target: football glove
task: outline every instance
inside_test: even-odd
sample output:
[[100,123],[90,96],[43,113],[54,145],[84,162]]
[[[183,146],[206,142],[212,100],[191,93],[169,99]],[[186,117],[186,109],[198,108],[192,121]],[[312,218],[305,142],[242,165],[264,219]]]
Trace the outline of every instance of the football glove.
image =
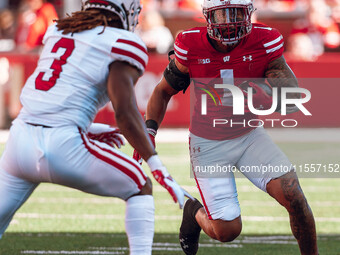
[[[147,131],[151,140],[151,141],[155,148],[155,137],[157,133],[157,131],[151,128],[147,128]],[[134,148],[133,157],[134,159],[141,164],[142,164],[143,160],[139,153]]]
[[186,197],[193,199],[191,195],[178,185],[176,181],[172,178],[161,161],[157,155],[153,155],[148,159],[147,163],[156,181],[163,187],[167,190],[172,197],[175,203],[179,202],[179,206],[181,210],[183,208],[184,200],[184,196],[188,196]]
[[91,139],[99,141],[107,144],[112,147],[122,148],[120,147],[126,144],[123,137],[120,133],[119,129],[110,127],[109,125],[98,123],[92,123],[88,129],[87,132],[87,136]]

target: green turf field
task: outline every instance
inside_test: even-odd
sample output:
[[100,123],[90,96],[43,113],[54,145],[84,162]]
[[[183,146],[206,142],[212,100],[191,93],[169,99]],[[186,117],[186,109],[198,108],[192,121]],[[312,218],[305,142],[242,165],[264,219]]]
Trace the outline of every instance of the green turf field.
[[[100,197],[82,193],[78,191],[51,184],[41,184],[29,199],[27,203],[18,211],[6,233],[0,243],[0,255],[25,254],[128,254],[127,241],[124,231],[124,203],[117,199]],[[243,231],[240,237],[231,243],[221,244],[202,234],[199,255],[230,254],[236,255],[243,254],[279,255],[299,254],[297,244],[290,231],[287,213],[270,197],[250,184],[249,180],[242,178],[236,178],[243,219]],[[316,219],[320,255],[340,255],[340,179],[334,178],[321,179],[311,178],[301,178],[301,185],[312,208]],[[156,210],[154,249],[153,254],[167,254],[171,255],[182,254],[177,238],[181,217],[181,212],[164,189],[157,184],[154,184],[154,191]],[[294,164],[300,164],[313,162],[340,163],[340,143],[285,143],[279,144]],[[158,144],[158,152],[174,178],[197,198],[198,193],[195,187],[195,181],[189,177],[189,156],[186,142],[176,144]],[[125,147],[124,151],[131,155],[132,151],[130,147]]]

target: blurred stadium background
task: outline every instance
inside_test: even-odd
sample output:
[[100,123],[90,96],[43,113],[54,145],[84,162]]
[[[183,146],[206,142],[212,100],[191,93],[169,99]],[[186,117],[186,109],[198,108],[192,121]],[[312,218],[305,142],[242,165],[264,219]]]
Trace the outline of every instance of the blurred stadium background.
[[[300,113],[290,115],[289,119],[295,119],[298,123],[297,128],[267,127],[268,132],[294,163],[298,165],[323,164],[328,169],[329,164],[340,164],[340,116],[339,111],[340,77],[339,73],[340,59],[340,0],[253,0],[257,11],[253,19],[279,29],[285,39],[285,57],[298,78],[301,86],[311,91],[312,99],[305,105],[313,116],[305,116]],[[0,254],[128,254],[126,238],[124,232],[124,203],[116,199],[100,198],[62,187],[42,184],[17,214],[0,244]],[[34,70],[41,48],[40,42],[26,43],[30,28],[40,14],[29,3],[43,0],[0,0],[0,130],[0,154],[4,148],[10,124],[20,110],[19,93],[26,79]],[[237,178],[237,182],[244,224],[242,236],[230,244],[220,244],[202,235],[202,245],[199,254],[298,254],[298,248],[290,232],[287,214],[270,197],[254,188],[245,178]],[[146,72],[136,87],[139,108],[143,114],[146,108],[147,101],[154,87],[160,79],[163,71],[168,62],[166,53],[170,50],[176,34],[182,30],[197,26],[204,26],[205,22],[200,9],[201,0],[144,0],[140,27],[137,32],[145,41],[150,51],[150,59]],[[198,196],[194,180],[190,178],[190,169],[187,139],[190,110],[190,92],[173,97],[158,137],[158,151],[169,170],[180,183],[194,195]],[[340,223],[339,172],[334,172],[329,175],[302,175],[301,183],[315,215],[320,246],[320,254],[340,254]],[[168,195],[160,186],[155,184],[156,212],[156,226],[154,254],[182,254],[176,240],[182,212],[173,204]],[[53,0],[44,2],[51,4],[60,18],[81,8],[81,0]],[[115,125],[112,107],[108,104],[98,115],[96,121]],[[126,145],[125,152],[132,156],[132,148]],[[267,118],[280,119],[276,114]]]

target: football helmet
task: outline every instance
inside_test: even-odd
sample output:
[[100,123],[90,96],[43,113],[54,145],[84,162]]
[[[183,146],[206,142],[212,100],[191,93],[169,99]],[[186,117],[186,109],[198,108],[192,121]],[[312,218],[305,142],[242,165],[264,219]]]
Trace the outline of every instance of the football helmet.
[[207,21],[207,26],[209,37],[213,39],[227,44],[231,44],[235,43],[246,36],[250,34],[252,28],[251,17],[254,10],[253,4],[253,0],[204,0],[202,7],[203,7],[203,13]]
[[104,9],[112,12],[116,14],[121,19],[124,29],[128,30],[133,31],[138,23],[138,17],[142,8],[139,0],[82,0],[83,10],[86,10],[91,8],[100,9]]

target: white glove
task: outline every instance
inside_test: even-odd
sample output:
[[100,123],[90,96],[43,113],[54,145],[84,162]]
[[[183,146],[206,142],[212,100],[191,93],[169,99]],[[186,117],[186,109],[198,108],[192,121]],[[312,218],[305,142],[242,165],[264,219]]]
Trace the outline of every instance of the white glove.
[[184,208],[183,207],[184,201],[184,196],[186,196],[193,199],[193,198],[190,194],[177,184],[177,183],[170,175],[161,161],[157,155],[154,155],[149,158],[147,162],[156,181],[168,191],[172,197],[175,203],[178,202],[179,204],[180,209]]
[[88,129],[87,134],[90,139],[93,139],[107,144],[112,147],[116,146],[117,148],[121,148],[121,146],[125,145],[124,137],[121,135],[119,129],[110,127],[109,125],[98,123],[92,123]]

